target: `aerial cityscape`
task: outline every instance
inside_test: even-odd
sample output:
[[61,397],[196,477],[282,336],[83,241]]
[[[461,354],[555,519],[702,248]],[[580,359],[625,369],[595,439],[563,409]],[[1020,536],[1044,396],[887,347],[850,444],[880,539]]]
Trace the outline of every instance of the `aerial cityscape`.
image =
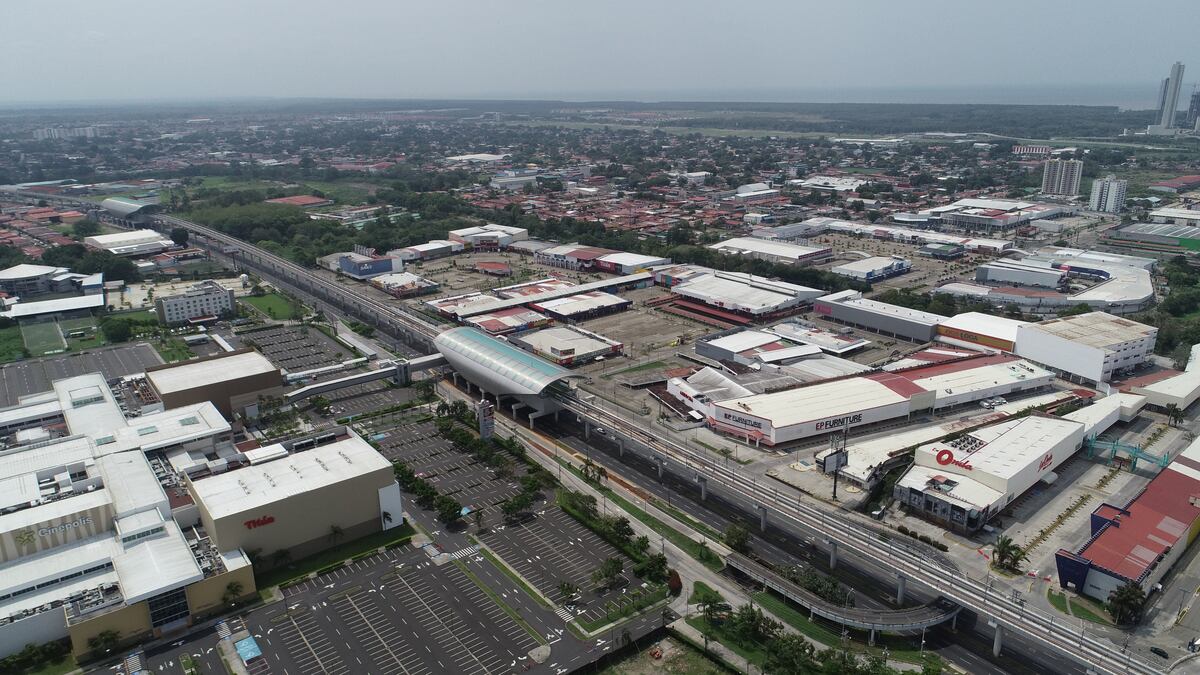
[[[784,27],[705,15],[692,19],[637,5],[589,9],[518,2],[459,17],[445,8],[376,6],[381,20],[303,1],[277,23],[221,0],[208,11],[168,7],[156,18],[83,2],[68,45],[0,80],[0,420],[0,674],[255,675],[506,673],[1021,674],[1200,673],[1200,158],[1200,9],[1179,2],[1166,30],[1081,43],[1046,22],[1019,55],[982,32],[960,63],[926,54],[833,54],[828,34],[786,47],[805,61],[789,83],[777,64],[750,68],[746,48],[771,61]],[[806,26],[869,23],[864,36],[921,29],[901,8],[869,1],[873,17],[813,7]],[[1010,32],[1019,19],[921,0],[945,37],[983,21]],[[50,7],[11,7],[10,19],[51,25]],[[798,20],[798,8],[768,4],[757,18]],[[36,58],[17,41],[3,48],[10,64]],[[548,36],[542,50],[511,45],[515,35]],[[1064,80],[1058,94],[1041,66],[1052,60]],[[234,24],[224,38],[206,35],[213,22]],[[679,54],[682,32],[703,43]],[[376,77],[386,53],[395,78]]]

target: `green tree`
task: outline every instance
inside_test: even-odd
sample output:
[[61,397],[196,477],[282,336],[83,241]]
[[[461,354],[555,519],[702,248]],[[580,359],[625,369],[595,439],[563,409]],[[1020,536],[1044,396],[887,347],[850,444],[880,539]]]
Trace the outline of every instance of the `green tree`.
[[1140,585],[1132,581],[1124,584],[1111,592],[1105,604],[1106,608],[1118,624],[1131,624],[1136,622],[1140,616],[1146,599],[1145,593]]
[[101,323],[100,327],[106,338],[109,342],[124,342],[129,340],[132,335],[132,330],[129,322],[122,319],[107,319]]
[[568,581],[563,580],[558,583],[558,589],[560,597],[560,601],[570,600],[579,590],[578,586]]
[[72,231],[76,237],[81,239],[99,234],[101,231],[101,224],[91,219],[83,219],[76,222],[72,225]]
[[170,237],[175,244],[182,247],[188,244],[190,234],[187,229],[180,227],[175,227],[170,232]]
[[606,588],[612,586],[621,576],[624,570],[624,566],[623,562],[620,558],[610,557],[604,560],[596,570],[594,570],[591,576],[592,581],[600,588]]
[[669,573],[668,561],[664,554],[652,554],[641,562],[634,565],[634,573],[642,579],[656,583],[661,583],[667,580]]
[[763,672],[773,675],[791,675],[821,672],[821,667],[816,658],[816,651],[812,644],[800,634],[787,633],[779,636],[766,646],[766,659],[763,665]]
[[997,540],[993,546],[993,563],[996,567],[1013,571],[1020,571],[1020,565],[1026,557],[1026,553],[1009,537],[1005,535],[1001,535]]
[[112,629],[99,632],[95,636],[88,638],[87,643],[90,651],[99,654],[108,654],[120,644],[121,635],[119,631],[111,630]]
[[1184,420],[1184,414],[1177,404],[1171,403],[1165,406],[1165,412],[1170,426],[1176,426]]
[[244,587],[242,583],[238,581],[231,581],[226,586],[221,600],[228,605],[233,605],[234,602],[244,594]]
[[462,515],[462,507],[460,503],[451,497],[444,495],[438,495],[434,502],[434,506],[440,521],[444,524],[449,525],[460,519]]
[[748,529],[741,525],[735,523],[728,526],[723,535],[724,543],[731,549],[744,555],[750,551],[750,533]]

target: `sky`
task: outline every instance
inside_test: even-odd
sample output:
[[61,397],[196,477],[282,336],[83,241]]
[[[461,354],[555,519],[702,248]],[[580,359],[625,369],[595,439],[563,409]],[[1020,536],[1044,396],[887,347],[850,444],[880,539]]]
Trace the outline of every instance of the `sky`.
[[202,0],[60,0],[4,3],[0,16],[0,103],[11,102],[194,100],[254,97],[713,100],[1086,103],[1152,108],[1159,83],[1176,59],[1188,65],[1182,99],[1200,79],[1200,3],[1196,0],[1004,0],[757,0],[753,1],[667,0]]

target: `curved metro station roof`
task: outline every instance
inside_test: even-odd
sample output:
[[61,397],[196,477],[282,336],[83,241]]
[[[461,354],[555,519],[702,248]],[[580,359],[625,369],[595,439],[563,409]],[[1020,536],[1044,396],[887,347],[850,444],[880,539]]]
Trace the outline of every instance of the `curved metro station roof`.
[[450,365],[485,390],[493,394],[526,395],[540,395],[547,386],[562,379],[579,376],[566,369],[544,360],[509,343],[492,337],[474,328],[460,327],[441,332],[434,340],[434,344]]

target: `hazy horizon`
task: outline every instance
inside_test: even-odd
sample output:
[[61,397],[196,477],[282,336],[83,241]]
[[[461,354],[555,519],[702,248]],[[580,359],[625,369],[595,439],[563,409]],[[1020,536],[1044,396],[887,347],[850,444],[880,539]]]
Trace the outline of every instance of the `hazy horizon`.
[[151,5],[133,0],[100,3],[66,0],[5,7],[9,26],[48,26],[67,16],[64,37],[48,49],[32,30],[0,42],[0,59],[21,66],[0,72],[1,105],[173,102],[258,98],[277,99],[676,101],[1082,104],[1144,109],[1155,107],[1159,82],[1175,60],[1189,65],[1180,99],[1188,98],[1200,76],[1200,45],[1193,33],[1200,20],[1200,3],[1177,0],[1156,2],[1154,33],[1128,29],[1137,16],[1125,0],[1096,0],[1081,8],[1023,0],[977,6],[942,0],[863,0],[854,3],[766,2],[740,8],[707,0],[685,3],[640,3],[622,0],[586,7],[546,0],[455,4],[361,0],[334,7],[311,0],[213,0],[202,5]]

